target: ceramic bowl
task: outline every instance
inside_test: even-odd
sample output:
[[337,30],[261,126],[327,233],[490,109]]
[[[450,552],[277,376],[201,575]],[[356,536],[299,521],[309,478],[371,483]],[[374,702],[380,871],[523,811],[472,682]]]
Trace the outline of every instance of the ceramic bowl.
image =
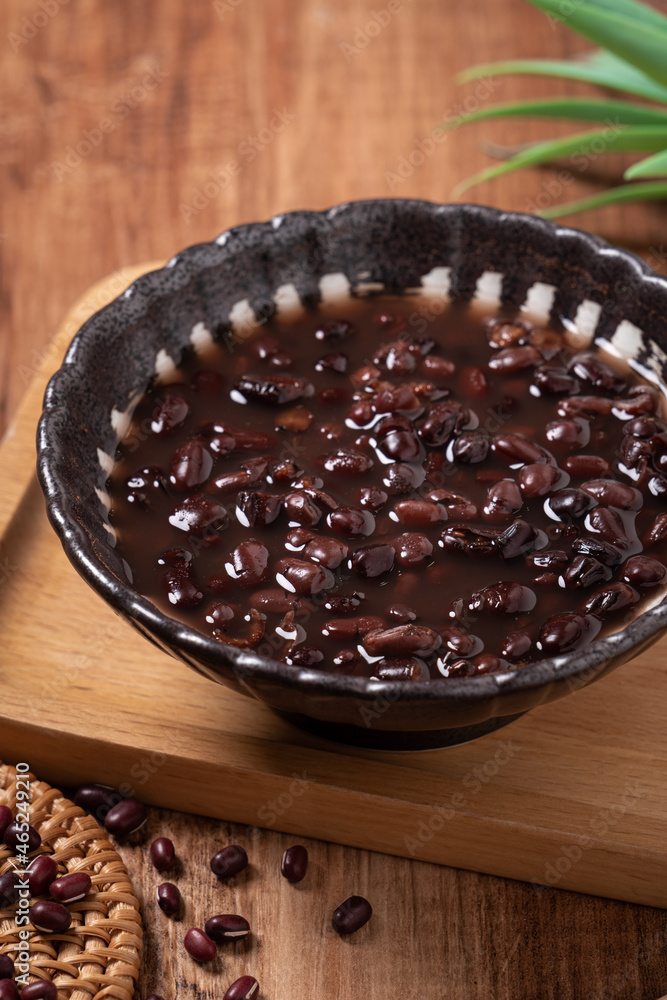
[[323,212],[300,211],[232,229],[210,243],[192,246],[177,255],[163,268],[143,276],[82,326],[46,393],[38,437],[40,479],[52,523],[76,569],[111,607],[155,644],[213,680],[257,698],[302,727],[336,741],[391,750],[432,748],[458,744],[498,729],[535,706],[557,699],[603,676],[655,641],[667,628],[667,604],[659,603],[621,630],[577,652],[545,660],[510,673],[416,683],[372,681],[292,666],[222,644],[169,616],[131,588],[108,521],[105,485],[126,411],[166,359],[177,359],[204,328],[217,339],[299,301],[310,306],[324,298],[420,288],[459,302],[485,302],[575,323],[581,334],[626,357],[656,381],[664,381],[667,365],[667,284],[637,258],[585,233],[529,217],[472,205],[439,205],[416,200],[384,199],[345,204]]

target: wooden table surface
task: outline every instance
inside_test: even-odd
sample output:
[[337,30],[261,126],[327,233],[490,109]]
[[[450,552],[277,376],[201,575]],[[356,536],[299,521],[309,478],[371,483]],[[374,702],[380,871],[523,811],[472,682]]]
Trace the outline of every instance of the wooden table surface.
[[[166,259],[185,245],[210,239],[229,226],[297,208],[323,208],[348,199],[395,195],[447,200],[456,181],[489,162],[480,150],[481,138],[508,143],[554,134],[564,126],[534,123],[467,127],[436,146],[430,132],[446,116],[496,100],[550,93],[548,82],[496,78],[457,89],[452,76],[470,63],[517,55],[565,56],[585,46],[522,0],[379,0],[374,6],[355,0],[4,0],[0,6],[2,103],[0,107],[0,258],[1,262],[0,433],[5,431],[50,338],[70,303],[90,284],[117,267],[149,259]],[[168,924],[151,902],[155,877],[139,847],[123,851],[132,875],[147,901],[145,966],[139,996],[157,992],[166,999],[222,996],[226,983],[246,970],[258,975],[264,1000],[530,998],[652,1000],[667,992],[667,933],[664,912],[553,890],[537,893],[525,884],[311,842],[312,871],[301,887],[290,887],[278,875],[279,858],[289,839],[273,832],[246,830],[170,812],[153,813],[150,832],[172,835],[184,860],[181,882],[189,902],[184,924]],[[218,963],[215,976],[195,966],[178,946],[186,926],[208,913],[235,910],[248,915],[257,934]],[[658,270],[667,273],[664,208],[613,208],[575,222],[643,254]],[[506,177],[472,192],[477,201],[528,211],[554,197],[553,174],[532,172]],[[217,890],[201,873],[214,849],[233,839],[247,845],[254,865],[235,885]],[[370,925],[351,940],[340,940],[329,927],[330,910],[352,891],[368,895],[377,911]],[[583,193],[591,180],[619,172],[619,159],[590,161],[585,182],[566,183],[563,199]],[[586,89],[562,85],[571,94]]]

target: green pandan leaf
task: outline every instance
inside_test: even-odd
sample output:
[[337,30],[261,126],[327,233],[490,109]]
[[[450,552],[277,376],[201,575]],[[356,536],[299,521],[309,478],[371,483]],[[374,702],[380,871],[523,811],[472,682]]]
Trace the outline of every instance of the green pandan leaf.
[[[667,147],[667,126],[625,126],[621,125],[578,134],[559,139],[536,143],[529,148],[505,162],[482,171],[458,185],[453,192],[453,196],[458,196],[464,191],[475,185],[524,167],[541,165],[571,155],[574,169],[579,168],[575,157],[596,157],[604,152],[659,151]],[[597,146],[601,141],[604,147],[598,150]]]
[[599,194],[553,207],[538,213],[543,217],[552,219],[611,204],[626,202],[663,199],[667,197],[667,181],[650,182],[624,185],[610,189]]
[[574,9],[565,8],[561,0],[529,0],[532,4],[559,21],[635,66],[643,72],[663,85],[667,85],[667,29],[649,25],[632,17],[625,16],[595,6],[588,0],[579,0]]
[[[658,30],[667,30],[667,17],[653,8],[636,0],[587,0],[592,6],[624,16]],[[566,20],[570,13],[565,6],[563,15]],[[570,0],[572,4],[578,0]]]
[[660,177],[667,176],[667,148],[655,155],[648,157],[633,165],[625,171],[624,177],[628,180],[633,180],[637,178]]
[[663,87],[623,60],[608,53],[597,51],[583,58],[570,60],[532,59],[510,60],[471,67],[457,76],[457,82],[464,83],[481,78],[515,74],[559,77],[619,90],[655,101],[667,102],[667,87]]
[[563,98],[507,103],[479,109],[468,114],[459,115],[444,124],[449,128],[454,128],[466,123],[496,118],[515,117],[537,117],[604,122],[615,119],[624,124],[667,124],[667,108],[662,110],[624,101],[583,99],[579,98]]

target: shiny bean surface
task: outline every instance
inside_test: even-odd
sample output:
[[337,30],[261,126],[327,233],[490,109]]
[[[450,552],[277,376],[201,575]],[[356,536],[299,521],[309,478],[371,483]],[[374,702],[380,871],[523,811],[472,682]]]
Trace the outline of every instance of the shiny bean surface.
[[[152,387],[138,405],[108,484],[119,554],[130,566],[137,589],[168,613],[215,641],[305,670],[328,671],[370,680],[411,683],[520,669],[529,662],[578,650],[599,634],[621,628],[667,585],[667,421],[660,393],[617,360],[595,349],[573,351],[560,328],[543,327],[523,317],[481,315],[457,303],[432,317],[425,332],[415,330],[409,301],[383,296],[349,301],[337,317],[308,309],[299,317],[273,316],[231,353],[212,346],[205,355],[185,351],[177,384]],[[95,811],[119,808],[112,792],[90,792]]]

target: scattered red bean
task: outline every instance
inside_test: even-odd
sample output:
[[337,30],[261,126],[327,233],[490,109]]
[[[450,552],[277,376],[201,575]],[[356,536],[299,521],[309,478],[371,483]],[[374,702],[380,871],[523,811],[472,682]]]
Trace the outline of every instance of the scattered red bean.
[[58,869],[56,863],[50,855],[41,854],[37,856],[27,868],[26,875],[29,886],[30,893],[33,897],[45,894],[56,878]]
[[63,933],[69,929],[72,919],[70,911],[61,903],[48,900],[39,900],[31,906],[30,916],[33,926],[39,931],[46,933]]
[[204,931],[198,928],[192,928],[185,933],[184,941],[184,945],[187,952],[198,962],[203,963],[211,961],[216,957],[217,951],[215,943]]
[[246,868],[248,864],[248,858],[245,849],[239,845],[230,845],[218,851],[211,859],[210,866],[212,871],[218,878],[223,879],[231,877],[236,875]]
[[281,873],[290,883],[297,883],[302,881],[306,874],[308,865],[308,853],[306,848],[301,845],[294,845],[286,850],[283,855],[281,863]]
[[370,903],[363,897],[354,894],[338,906],[334,912],[332,920],[332,926],[339,934],[344,935],[356,932],[370,920],[373,911]]
[[18,1000],[19,996],[18,990],[13,979],[5,978],[0,980],[0,1000]]
[[12,822],[6,828],[4,834],[4,842],[11,851],[16,851],[20,845],[24,850],[27,846],[27,852],[32,853],[38,849],[42,842],[40,834],[32,825],[19,822]]
[[236,914],[221,914],[210,917],[205,924],[205,932],[214,942],[219,943],[226,941],[242,939],[247,937],[250,931],[250,925],[246,919]]
[[222,1000],[256,1000],[259,990],[259,986],[258,982],[254,977],[248,976],[242,976],[229,986],[224,995]]
[[0,955],[0,980],[13,978],[14,974],[14,964],[10,954],[5,953]]
[[85,897],[90,890],[92,884],[90,876],[85,872],[72,872],[52,882],[49,887],[49,892],[55,901],[65,904],[74,902]]
[[179,914],[182,906],[182,899],[180,891],[173,883],[166,882],[161,884],[157,887],[156,894],[158,905],[163,912],[168,916],[175,916]]
[[124,837],[134,832],[144,825],[148,817],[147,809],[139,800],[132,798],[127,798],[113,807],[107,814],[104,824],[108,832],[118,837]]
[[58,996],[58,990],[54,982],[50,980],[38,980],[23,986],[20,997],[24,1000],[57,1000]]
[[167,870],[173,866],[175,861],[175,850],[173,842],[169,838],[161,837],[153,841],[150,846],[150,855],[153,866],[160,872]]

